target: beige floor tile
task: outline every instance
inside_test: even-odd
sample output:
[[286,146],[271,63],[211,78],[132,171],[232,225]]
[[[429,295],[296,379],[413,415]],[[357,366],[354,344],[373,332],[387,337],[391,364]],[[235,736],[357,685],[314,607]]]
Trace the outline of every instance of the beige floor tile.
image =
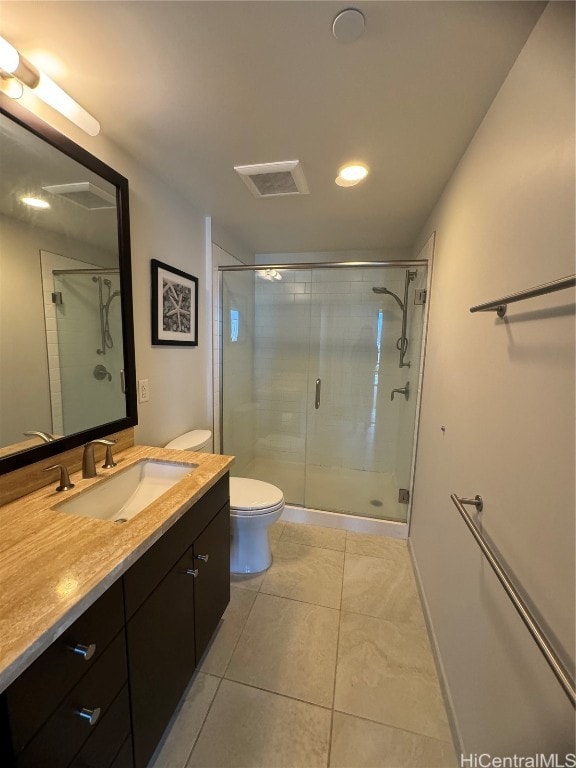
[[221,685],[204,727],[186,768],[325,768],[327,761],[331,714],[329,710],[260,690],[224,680]]
[[340,711],[443,740],[450,740],[448,724],[426,631],[420,628],[397,624],[381,619],[342,611],[341,618],[334,708]]
[[226,678],[324,706],[332,706],[338,630],[338,610],[259,593],[225,674]]
[[410,563],[402,563],[390,560],[346,553],[345,560],[342,599],[342,610],[364,614],[387,619],[394,622],[424,627],[425,623],[417,588]]
[[282,539],[276,543],[273,562],[262,583],[260,592],[339,609],[340,605],[344,564],[344,553],[332,550],[302,545]]
[[176,711],[165,733],[165,737],[157,749],[147,768],[184,768],[217,690],[221,679],[209,675],[197,673],[193,680],[179,707]]
[[305,524],[286,523],[282,535],[282,541],[289,541],[310,546],[334,550],[343,552],[345,548],[346,534],[345,530],[324,527]]
[[231,585],[243,589],[258,592],[265,577],[266,573],[265,571],[257,574],[231,574]]
[[270,542],[278,540],[281,536],[283,532],[286,524],[280,521],[277,521],[271,525],[269,529],[269,538]]
[[230,602],[209,647],[203,657],[200,667],[202,672],[222,677],[236,645],[256,597],[256,593],[247,589],[241,589],[231,585]]
[[410,562],[410,558],[406,542],[388,537],[377,535],[366,534],[348,531],[346,538],[346,552],[375,557],[380,557],[404,563]]
[[334,716],[330,760],[330,768],[455,768],[458,764],[451,744],[434,739],[336,712]]

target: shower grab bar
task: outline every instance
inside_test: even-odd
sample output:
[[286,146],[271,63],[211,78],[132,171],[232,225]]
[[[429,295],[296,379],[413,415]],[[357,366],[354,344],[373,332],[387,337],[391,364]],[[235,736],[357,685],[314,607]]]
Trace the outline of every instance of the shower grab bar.
[[499,317],[504,317],[507,310],[507,304],[516,302],[531,298],[566,289],[576,286],[576,275],[571,275],[542,285],[513,294],[497,300],[474,306],[470,308],[470,313],[489,311],[496,311]]
[[450,495],[451,499],[495,573],[540,650],[574,707],[576,707],[576,689],[575,682],[555,651],[540,625],[522,598],[506,572],[471,517],[465,509],[464,505],[474,505],[478,511],[482,511],[482,498],[477,495],[474,499],[458,497],[455,493]]
[[316,381],[315,386],[315,410],[319,409],[321,401],[321,380],[319,377]]

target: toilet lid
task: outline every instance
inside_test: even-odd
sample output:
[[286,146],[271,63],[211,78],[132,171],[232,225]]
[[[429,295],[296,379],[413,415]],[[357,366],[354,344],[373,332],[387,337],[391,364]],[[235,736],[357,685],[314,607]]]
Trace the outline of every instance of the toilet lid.
[[165,447],[167,448],[185,450],[196,450],[204,445],[210,439],[212,434],[210,430],[193,430],[183,434],[169,442]]
[[231,477],[230,482],[230,501],[231,511],[244,515],[262,514],[275,511],[284,505],[284,497],[282,491],[273,485],[262,481],[245,478]]

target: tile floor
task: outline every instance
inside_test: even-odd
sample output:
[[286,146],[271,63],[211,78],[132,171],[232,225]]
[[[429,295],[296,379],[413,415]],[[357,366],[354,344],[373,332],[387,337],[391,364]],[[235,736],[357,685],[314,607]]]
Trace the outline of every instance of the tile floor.
[[392,539],[314,526],[278,522],[270,529],[274,562],[264,575],[232,577],[230,605],[149,767],[153,768],[454,768],[457,764],[406,543]]

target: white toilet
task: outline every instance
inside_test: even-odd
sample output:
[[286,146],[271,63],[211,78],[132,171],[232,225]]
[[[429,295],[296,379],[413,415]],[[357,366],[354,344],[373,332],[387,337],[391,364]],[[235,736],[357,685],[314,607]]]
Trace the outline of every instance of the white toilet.
[[[270,525],[280,518],[285,506],[283,492],[273,485],[262,481],[246,478],[230,477],[230,512],[231,532],[230,569],[232,573],[240,574],[257,573],[268,569],[272,561],[268,532]],[[166,448],[204,452],[210,449],[211,435],[210,430],[192,430],[167,443]]]
[[282,491],[273,485],[262,481],[246,478],[230,477],[231,535],[230,568],[232,573],[241,574],[262,572],[270,567],[272,559],[268,535],[269,526],[281,517],[285,504]]

